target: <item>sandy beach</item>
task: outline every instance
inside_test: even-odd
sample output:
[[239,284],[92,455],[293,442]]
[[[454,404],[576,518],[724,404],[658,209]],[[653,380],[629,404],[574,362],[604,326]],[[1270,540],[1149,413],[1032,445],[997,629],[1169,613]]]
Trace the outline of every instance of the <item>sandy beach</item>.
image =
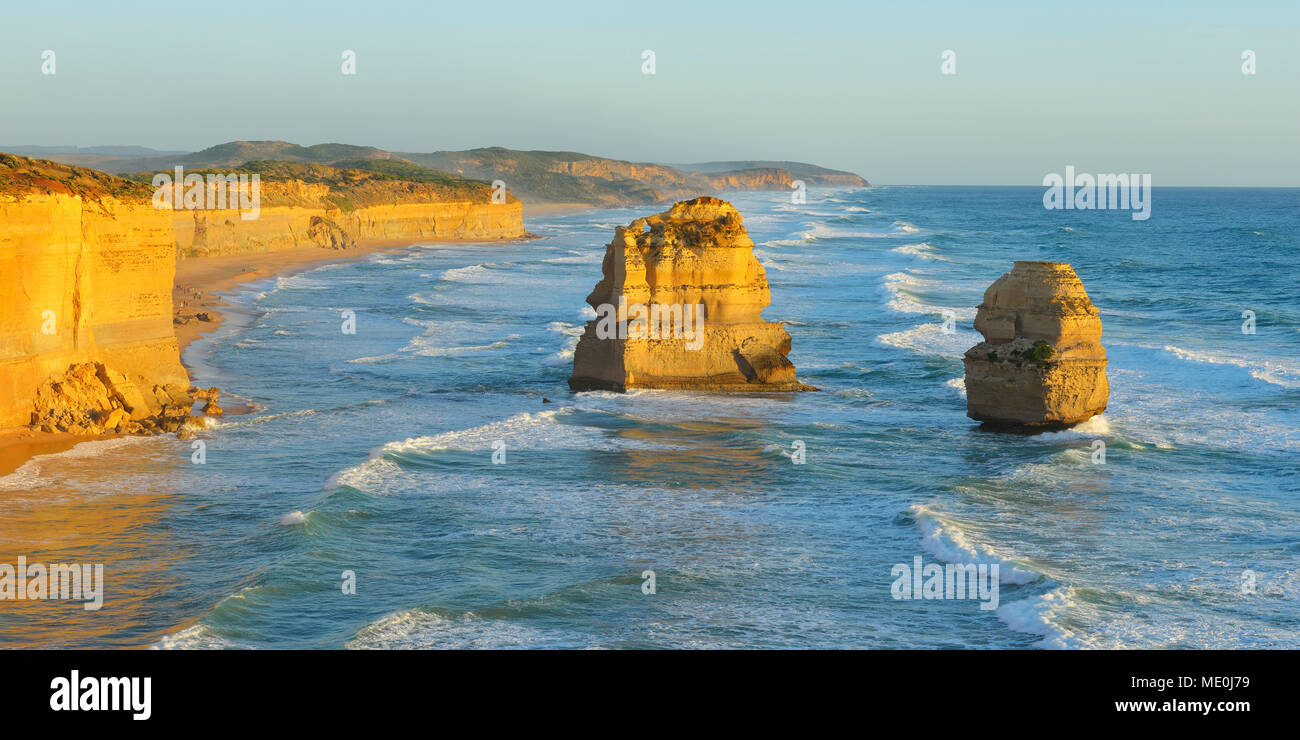
[[[173,291],[174,326],[181,357],[190,343],[216,329],[222,324],[224,303],[219,296],[242,285],[269,278],[287,276],[325,264],[358,260],[376,252],[399,250],[414,244],[431,243],[464,243],[478,240],[434,241],[422,239],[363,240],[352,249],[330,249],[316,247],[182,259],[177,262]],[[11,474],[32,456],[62,452],[82,442],[112,438],[119,435],[86,436],[58,432],[47,433],[18,428],[0,431],[0,476]],[[524,204],[525,226],[530,218],[587,210],[593,206],[583,204]],[[230,414],[240,413],[241,405],[236,402],[223,405]]]

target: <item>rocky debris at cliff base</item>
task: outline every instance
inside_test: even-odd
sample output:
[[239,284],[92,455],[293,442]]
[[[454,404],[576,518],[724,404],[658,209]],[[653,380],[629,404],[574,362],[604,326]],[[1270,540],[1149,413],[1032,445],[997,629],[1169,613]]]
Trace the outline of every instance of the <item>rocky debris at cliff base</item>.
[[[740,213],[730,203],[708,196],[674,204],[668,211],[632,221],[627,227],[617,227],[602,264],[603,276],[587,299],[599,318],[588,322],[574,352],[574,367],[569,382],[571,390],[624,390],[635,388],[753,392],[781,392],[817,390],[796,380],[795,367],[788,359],[792,339],[781,323],[764,321],[760,313],[771,303],[766,273],[754,253]],[[641,310],[647,317],[648,331],[627,332]],[[623,328],[609,332],[616,319]]]
[[1067,427],[1084,421],[1107,409],[1109,389],[1105,371],[1108,360],[1101,342],[1101,317],[1069,263],[1016,261],[1012,270],[989,286],[973,324],[986,340],[964,353],[968,416],[992,427],[1010,429],[1047,429]]
[[190,412],[196,401],[202,399],[219,414],[221,409],[217,404],[219,388],[189,388],[175,384],[157,385],[145,391],[125,375],[96,362],[72,364],[65,373],[50,378],[37,389],[29,428],[45,432],[63,432],[80,435],[121,434],[139,435],[178,432],[186,427],[203,427],[202,417],[193,417]]
[[317,246],[324,248],[339,250],[351,249],[354,245],[353,239],[347,232],[335,222],[327,218],[319,216],[311,216],[307,233],[309,239]]
[[750,336],[744,340],[735,352],[737,366],[748,381],[771,385],[796,383],[795,367],[784,354],[768,344],[762,343]]

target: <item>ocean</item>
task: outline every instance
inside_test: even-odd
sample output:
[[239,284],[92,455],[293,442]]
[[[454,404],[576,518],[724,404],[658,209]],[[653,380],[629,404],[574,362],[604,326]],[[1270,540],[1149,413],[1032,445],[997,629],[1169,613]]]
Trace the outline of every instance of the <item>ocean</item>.
[[[530,220],[535,242],[417,246],[262,282],[231,295],[227,324],[186,351],[196,384],[252,400],[258,413],[221,419],[198,435],[202,450],[170,436],[99,441],[35,460],[0,480],[0,561],[105,563],[106,595],[99,612],[64,602],[0,602],[0,646],[218,648],[1300,648],[1300,190],[1156,188],[1149,221],[1133,221],[1125,211],[1045,211],[1041,188],[887,187],[811,190],[803,205],[778,192],[721,193],[741,211],[772,288],[766,318],[786,323],[800,379],[820,392],[754,396],[656,391],[570,393],[572,354],[613,228],[663,207],[594,210]],[[971,324],[984,290],[1018,260],[1070,261],[1102,314],[1112,396],[1107,413],[1071,430],[1027,436],[984,431],[966,416],[961,353],[981,340]],[[999,564],[997,608],[969,599],[896,599],[894,567],[923,562]],[[1254,311],[1255,333],[1243,333],[1244,311]],[[1105,464],[1094,462],[1094,440],[1105,442]],[[355,315],[355,333],[343,333],[346,311]]]

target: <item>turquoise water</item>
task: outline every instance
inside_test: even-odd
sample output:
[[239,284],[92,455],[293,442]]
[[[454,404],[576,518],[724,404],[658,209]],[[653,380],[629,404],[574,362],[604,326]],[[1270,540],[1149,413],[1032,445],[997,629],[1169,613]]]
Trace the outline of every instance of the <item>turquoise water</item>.
[[[0,482],[6,501],[0,517],[33,559],[107,563],[108,597],[96,614],[58,604],[0,609],[0,644],[196,647],[870,647],[1300,647],[1300,261],[1296,190],[1157,189],[1150,221],[1133,222],[1125,212],[1045,211],[1039,188],[882,188],[813,191],[801,206],[779,193],[732,193],[772,284],[767,319],[786,322],[800,378],[822,391],[769,398],[652,391],[569,393],[571,354],[612,228],[662,208],[599,210],[530,221],[542,240],[511,244],[420,246],[265,282],[230,298],[242,309],[219,332],[189,349],[197,383],[254,400],[261,412],[222,420],[201,434],[207,463],[192,464],[190,444],[165,437],[97,443],[35,461]],[[1112,396],[1106,415],[1071,431],[1028,436],[984,432],[966,416],[960,355],[980,339],[970,326],[983,290],[1018,259],[1071,261],[1103,316]],[[985,611],[972,600],[894,600],[892,565],[926,561],[1000,563],[999,608]],[[1108,445],[1104,466],[1090,459],[1096,438]],[[1256,334],[1241,333],[1244,310],[1256,312]],[[341,333],[342,311],[356,314],[356,334]],[[642,593],[644,570],[655,572],[656,594]],[[356,594],[343,594],[343,571],[355,573]],[[796,442],[803,442],[807,464],[791,464]],[[942,329],[945,309],[957,316],[954,333]],[[492,464],[497,441],[504,444],[505,464]]]

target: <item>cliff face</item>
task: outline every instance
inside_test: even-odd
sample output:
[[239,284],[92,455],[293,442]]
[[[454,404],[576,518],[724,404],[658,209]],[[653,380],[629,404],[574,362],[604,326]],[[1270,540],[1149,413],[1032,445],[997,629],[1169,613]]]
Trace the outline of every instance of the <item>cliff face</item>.
[[371,206],[344,211],[336,207],[263,206],[258,219],[244,221],[237,210],[207,210],[177,211],[172,214],[176,246],[182,256],[205,256],[246,252],[261,252],[312,246],[343,249],[363,239],[511,239],[527,236],[522,220],[522,203],[515,201],[502,204],[459,202],[429,203],[401,203]]
[[967,351],[964,358],[969,417],[994,425],[1037,427],[1058,427],[1078,423],[1106,410],[1109,391],[1105,370],[1108,360],[1100,341],[1102,330],[1099,314],[1069,263],[1016,261],[1012,271],[1002,276],[987,290],[974,322],[986,340]]
[[[168,386],[183,393],[188,390],[188,377],[180,362],[172,326],[171,290],[175,256],[169,212],[153,208],[147,193],[122,181],[97,182],[89,172],[0,154],[0,328],[0,428],[41,423],[60,406],[58,379],[78,365],[87,363],[126,399],[137,419],[155,416],[172,398],[160,399],[153,389]],[[38,415],[38,389],[44,388],[43,407]]]
[[743,227],[741,215],[730,204],[709,196],[675,204],[670,210],[618,228],[602,262],[603,277],[586,300],[597,312],[597,320],[589,321],[574,353],[574,371],[569,383],[574,390],[646,388],[739,391],[790,391],[811,389],[796,380],[794,367],[786,357],[792,342],[783,325],[762,320],[761,312],[771,301],[764,269],[753,253],[753,244]]
[[[643,164],[600,158],[588,158],[590,159],[554,161],[546,165],[546,170],[576,177],[588,177],[611,181],[624,180],[642,181],[646,182],[653,181],[659,186],[675,184],[686,185],[686,178],[683,174],[669,167],[651,164]],[[512,169],[521,166],[518,158],[502,161]]]
[[714,190],[789,190],[794,180],[789,171],[781,169],[767,168],[756,168],[741,171],[725,172],[709,175],[704,175],[710,188]]
[[260,205],[257,218],[245,220],[236,208],[179,210],[172,212],[176,245],[182,257],[270,251],[303,247],[348,248],[365,239],[511,239],[527,236],[522,219],[522,202],[512,197],[503,203],[492,203],[493,190],[488,184],[466,180],[408,165],[381,162],[373,166],[391,165],[393,173],[285,162],[251,162],[233,171],[260,175]]
[[172,291],[177,254],[200,255],[274,250],[313,245],[346,249],[359,239],[511,238],[525,235],[520,201],[493,203],[491,186],[401,164],[380,163],[376,171],[269,162],[244,163],[270,179],[261,183],[261,206],[257,219],[244,220],[239,210],[171,210],[172,200],[153,201],[152,172],[135,182],[91,170],[0,153],[0,429],[20,426],[82,434],[176,432],[188,435],[191,407],[206,398],[205,414],[220,414],[216,389],[192,389],[180,360],[173,325]]

